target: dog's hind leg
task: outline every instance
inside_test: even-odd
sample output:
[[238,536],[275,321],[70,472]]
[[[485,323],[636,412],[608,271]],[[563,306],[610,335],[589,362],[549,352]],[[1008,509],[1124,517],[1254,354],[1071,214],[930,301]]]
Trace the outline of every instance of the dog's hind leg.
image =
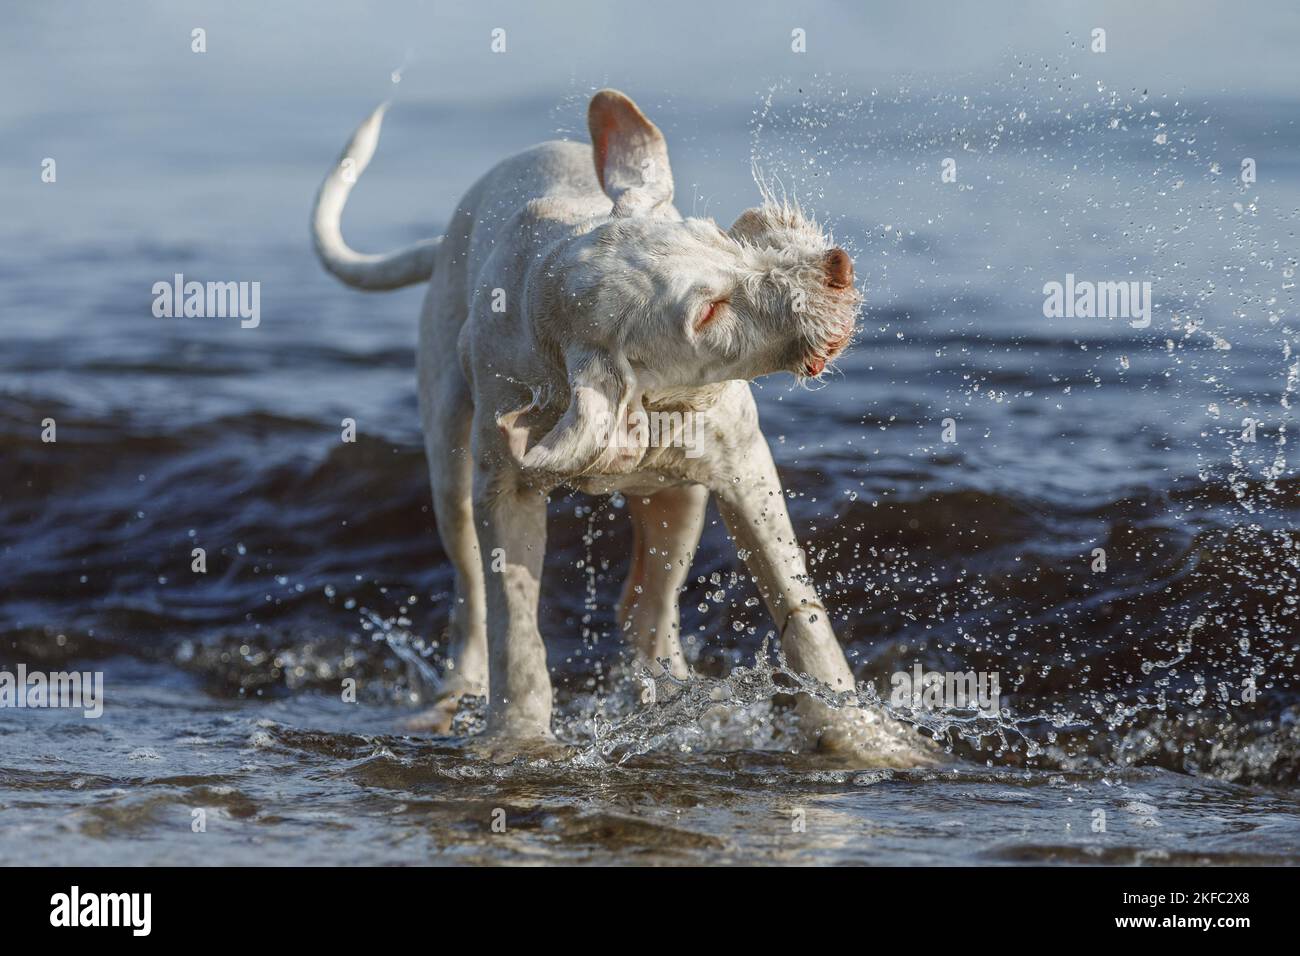
[[637,663],[657,676],[666,668],[675,678],[684,679],[688,673],[680,641],[679,593],[686,579],[703,529],[709,491],[701,484],[663,490],[649,497],[628,495],[628,506],[633,525],[634,543],[628,576],[619,605],[618,620],[627,640],[635,652]]

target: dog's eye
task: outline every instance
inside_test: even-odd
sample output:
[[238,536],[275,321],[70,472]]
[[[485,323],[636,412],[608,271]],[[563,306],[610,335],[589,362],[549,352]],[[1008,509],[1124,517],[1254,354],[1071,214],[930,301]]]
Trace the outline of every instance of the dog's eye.
[[710,323],[721,314],[722,308],[727,304],[727,300],[723,299],[712,302],[708,305],[701,314],[695,325],[695,330],[697,333],[701,331]]

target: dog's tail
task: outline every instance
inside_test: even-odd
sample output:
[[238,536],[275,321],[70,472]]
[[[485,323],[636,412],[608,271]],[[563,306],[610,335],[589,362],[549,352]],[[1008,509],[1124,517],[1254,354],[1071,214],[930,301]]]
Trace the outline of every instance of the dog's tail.
[[356,130],[339,159],[322,184],[316,197],[312,219],[312,233],[317,254],[326,269],[349,286],[367,290],[391,290],[426,280],[433,274],[439,239],[425,240],[408,247],[381,255],[359,253],[349,247],[343,239],[340,226],[341,215],[349,193],[374,154],[387,103],[378,107]]

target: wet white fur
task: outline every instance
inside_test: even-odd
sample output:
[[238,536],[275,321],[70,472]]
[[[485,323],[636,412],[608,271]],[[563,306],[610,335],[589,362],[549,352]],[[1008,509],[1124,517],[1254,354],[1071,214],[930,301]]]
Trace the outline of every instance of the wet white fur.
[[[488,694],[488,734],[518,744],[551,737],[552,690],[537,615],[546,533],[546,494],[558,486],[625,494],[634,527],[634,550],[618,616],[642,664],[687,675],[679,637],[678,597],[704,526],[706,501],[712,494],[776,624],[789,664],[838,692],[853,690],[854,678],[808,576],[747,380],[782,370],[801,376],[809,354],[832,359],[852,328],[859,299],[855,288],[827,289],[825,260],[832,243],[798,209],[767,197],[725,233],[709,220],[683,219],[673,206],[671,172],[665,139],[625,95],[604,90],[593,99],[588,117],[594,145],[551,141],[506,159],[481,178],[462,199],[441,239],[381,257],[356,254],[344,244],[338,224],[346,194],[375,149],[382,107],[362,125],[322,187],[313,221],[317,250],[329,271],[360,288],[393,288],[432,276],[421,314],[418,353],[419,401],[439,533],[457,574],[452,627],[454,662],[446,688],[447,716],[461,694]],[[614,447],[607,426],[641,410],[687,410],[700,414],[703,454],[693,458],[675,447]],[[833,708],[805,695],[798,704],[806,743],[831,748],[879,748],[880,716],[855,708]],[[727,300],[704,329],[695,326],[712,300]]]

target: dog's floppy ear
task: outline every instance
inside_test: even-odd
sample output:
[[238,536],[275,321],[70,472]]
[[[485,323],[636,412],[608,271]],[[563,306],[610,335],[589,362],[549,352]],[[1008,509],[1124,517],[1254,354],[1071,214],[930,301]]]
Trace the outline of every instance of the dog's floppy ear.
[[735,240],[756,244],[766,230],[767,224],[759,209],[752,208],[743,211],[727,232]]
[[603,353],[576,348],[566,358],[569,375],[570,400],[567,409],[555,426],[531,447],[527,449],[528,429],[522,418],[534,410],[533,404],[499,416],[497,422],[505,434],[512,453],[522,468],[563,475],[579,475],[600,466],[618,472],[620,462],[629,466],[640,460],[645,448],[628,448],[626,423],[630,414],[641,409],[633,372],[626,363],[618,363]]
[[604,191],[614,203],[613,215],[617,217],[651,214],[660,207],[670,203],[673,195],[673,184],[666,143],[660,130],[649,121],[630,98],[618,91],[607,89],[596,93],[589,104],[588,119],[596,174]]

